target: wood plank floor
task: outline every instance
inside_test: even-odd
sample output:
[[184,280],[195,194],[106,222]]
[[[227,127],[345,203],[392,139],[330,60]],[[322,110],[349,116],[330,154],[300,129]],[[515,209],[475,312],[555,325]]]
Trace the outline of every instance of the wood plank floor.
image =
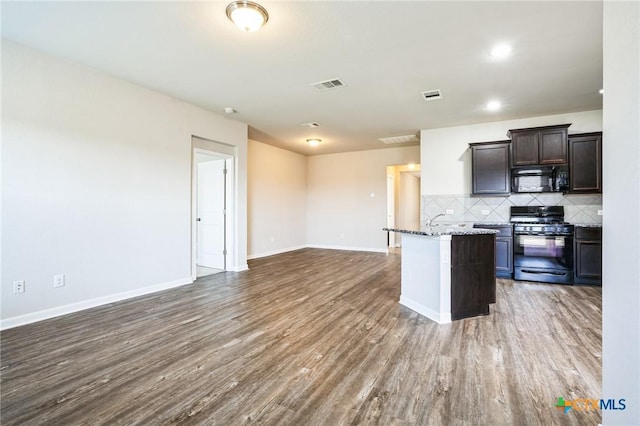
[[248,272],[216,274],[190,285],[1,332],[1,421],[2,425],[195,424],[220,425],[260,424],[311,425],[379,424],[384,425],[596,425],[602,420],[599,412],[562,411],[553,407],[558,398],[599,398],[601,391],[601,292],[599,288],[537,284],[498,280],[497,299],[490,315],[439,325],[398,304],[400,289],[400,255],[306,249],[252,261]]

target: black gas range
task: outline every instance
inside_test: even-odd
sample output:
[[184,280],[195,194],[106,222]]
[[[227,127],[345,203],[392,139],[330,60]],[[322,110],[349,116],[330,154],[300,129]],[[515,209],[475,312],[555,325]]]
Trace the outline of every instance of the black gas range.
[[574,226],[564,221],[564,206],[512,206],[511,211],[511,221],[514,225],[514,279],[519,280],[571,284],[573,276],[573,242]]

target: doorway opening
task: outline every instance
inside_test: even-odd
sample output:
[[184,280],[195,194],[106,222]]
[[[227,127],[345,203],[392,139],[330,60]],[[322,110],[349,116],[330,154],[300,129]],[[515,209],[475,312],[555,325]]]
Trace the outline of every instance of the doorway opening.
[[233,218],[234,170],[234,157],[230,155],[198,148],[194,148],[192,162],[192,278],[194,279],[225,271],[231,263],[229,258],[232,253]]
[[[420,203],[421,197],[420,193],[421,173],[419,164],[405,164],[407,165],[386,166],[387,180],[387,228],[420,230]],[[391,251],[401,247],[401,234],[392,232],[388,232],[388,249]]]

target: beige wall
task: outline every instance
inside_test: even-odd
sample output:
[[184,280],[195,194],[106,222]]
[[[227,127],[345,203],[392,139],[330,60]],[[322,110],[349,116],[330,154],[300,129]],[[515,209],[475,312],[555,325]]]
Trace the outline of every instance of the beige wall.
[[[231,146],[236,156],[236,252],[234,269],[246,269],[246,170],[247,126],[170,97],[112,77],[101,72],[3,41],[2,48],[2,327],[9,327],[191,282],[191,186],[192,134]],[[12,281],[24,280],[26,291],[18,295],[12,294]],[[52,281],[55,274],[66,274],[65,287],[53,288]]]
[[[393,194],[393,212],[394,222],[393,227],[399,229],[419,229],[420,221],[420,164],[414,164],[412,169],[408,167],[408,163],[403,165],[391,166],[387,166],[387,175],[393,178],[394,185]],[[402,234],[398,233],[390,233],[389,247],[399,247],[401,244]]]
[[379,251],[386,251],[387,240],[386,233],[381,230],[386,224],[387,201],[386,196],[386,166],[413,163],[419,163],[420,149],[417,145],[412,147],[392,148],[368,151],[310,156],[307,160],[307,242],[309,246]]
[[399,172],[400,179],[398,197],[398,216],[397,227],[403,229],[417,229],[420,225],[420,178],[414,175],[410,172]]
[[602,131],[602,110],[591,111],[495,122],[455,127],[421,130],[421,152],[422,180],[421,191],[422,195],[469,194],[471,185],[471,162],[468,144],[472,142],[503,140],[507,139],[506,133],[509,129],[571,123],[569,133],[577,133],[597,131]]
[[248,186],[249,236],[248,247],[249,259],[283,252],[303,247],[306,243],[306,220],[307,160],[305,156],[249,139],[248,152]]

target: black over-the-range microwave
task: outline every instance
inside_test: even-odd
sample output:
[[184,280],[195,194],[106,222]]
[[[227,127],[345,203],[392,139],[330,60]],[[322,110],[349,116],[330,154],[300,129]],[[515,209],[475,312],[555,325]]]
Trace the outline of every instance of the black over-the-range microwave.
[[568,191],[568,170],[567,166],[534,166],[532,167],[525,167],[515,168],[511,170],[511,192],[517,193],[538,192],[561,192]]

